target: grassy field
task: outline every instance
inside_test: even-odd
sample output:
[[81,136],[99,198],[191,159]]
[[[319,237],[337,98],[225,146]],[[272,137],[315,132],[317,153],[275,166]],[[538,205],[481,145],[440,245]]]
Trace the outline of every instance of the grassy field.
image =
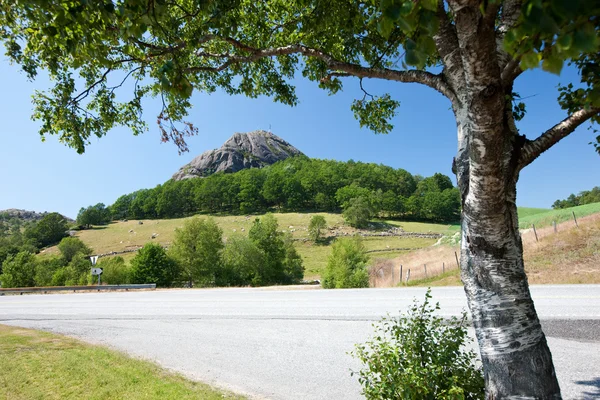
[[[114,222],[106,226],[99,226],[92,229],[79,231],[76,235],[98,254],[137,248],[152,240],[166,247],[173,241],[175,230],[183,226],[185,218],[162,220],[130,220],[126,222]],[[296,246],[304,261],[306,279],[318,279],[325,267],[331,248],[331,242],[327,245],[318,245],[306,240],[308,236],[308,225],[312,215],[321,215],[325,217],[328,227],[325,237],[335,232],[350,235],[357,234],[357,230],[346,225],[341,215],[329,213],[278,213],[274,216],[278,219],[280,229],[291,234],[296,240]],[[372,258],[392,258],[404,253],[403,251],[386,251],[395,248],[422,248],[434,244],[436,239],[410,238],[383,236],[385,237],[365,237],[365,245],[368,250],[386,250],[372,254]],[[377,221],[375,230],[399,227],[408,232],[420,232],[451,233],[459,229],[458,225],[392,221]],[[255,219],[261,216],[213,216],[215,220],[222,229],[225,240],[232,235],[247,235]],[[58,254],[58,248],[52,247],[44,251],[43,255]],[[135,256],[135,253],[125,253],[122,257],[128,260]],[[152,239],[152,234],[156,234],[156,238]]]
[[[185,218],[180,219],[115,222],[108,225],[78,232],[77,235],[98,254],[139,248],[148,242],[153,241],[168,247],[174,238],[175,229],[183,226]],[[336,234],[353,235],[359,231],[346,225],[340,214],[324,213],[276,213],[280,229],[291,234],[296,240],[296,246],[304,261],[306,279],[318,279],[324,269],[331,250],[331,241],[326,245],[316,245],[308,240],[308,225],[311,217],[318,214],[325,217],[328,227],[325,236]],[[600,203],[561,210],[554,210],[535,208],[519,208],[520,228],[530,228],[533,222],[538,230],[552,225],[552,221],[571,223],[573,210],[579,219],[591,214],[600,212]],[[409,238],[382,236],[365,238],[365,244],[368,250],[385,250],[380,252],[371,253],[372,263],[376,264],[378,259],[389,259],[408,256],[406,251],[389,251],[388,249],[400,248],[425,249],[435,243],[436,239]],[[407,232],[438,233],[451,236],[460,231],[459,224],[439,224],[407,221],[381,220],[376,222],[374,230],[398,227]],[[213,216],[223,230],[225,239],[234,235],[247,235],[255,218],[261,216]],[[429,262],[431,275],[441,271],[441,265],[455,265],[453,252],[443,257],[437,254],[433,256],[425,250],[425,253],[419,252],[410,255],[408,264],[422,265]],[[44,251],[44,255],[57,254],[59,249],[53,247]],[[133,252],[122,255],[126,261],[135,256]],[[420,270],[412,270],[415,279],[420,279]]]
[[538,214],[545,213],[552,210],[551,209],[539,208],[518,207],[518,211],[519,219],[523,219],[523,218]]
[[91,399],[165,400],[196,399],[214,400],[221,399],[245,399],[234,394],[216,390],[204,384],[193,382],[175,374],[170,373],[149,362],[130,358],[120,353],[97,346],[92,346],[66,337],[38,331],[0,325],[0,399],[25,400],[69,399],[78,400]]
[[[535,224],[536,228],[540,227],[551,226],[553,222],[559,223],[567,221],[573,221],[573,211],[578,219],[582,217],[600,212],[600,203],[593,203],[591,204],[563,209],[553,210],[546,210],[545,212],[521,214],[521,209],[519,209],[519,228],[524,229],[531,228],[531,224]],[[526,209],[529,210],[538,210],[536,209]]]
[[[600,212],[592,215],[578,218],[579,229],[569,220],[558,225],[558,232],[555,234],[552,226],[543,227],[537,230],[539,242],[536,240],[532,229],[522,233],[524,251],[525,269],[530,284],[557,284],[600,283]],[[461,285],[459,271],[456,265],[454,252],[459,250],[455,247],[445,246],[435,246],[406,254],[394,259],[388,268],[395,267],[397,278],[400,264],[406,269],[411,267],[411,275],[410,286],[442,286]],[[390,272],[379,277],[374,284],[378,286],[390,286]],[[425,278],[422,265],[427,263],[429,276]],[[440,268],[443,261],[448,271],[442,275]]]

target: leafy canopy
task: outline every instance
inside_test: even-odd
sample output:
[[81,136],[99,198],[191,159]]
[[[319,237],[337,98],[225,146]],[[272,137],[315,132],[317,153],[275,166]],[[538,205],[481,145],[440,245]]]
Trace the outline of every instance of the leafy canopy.
[[[434,38],[447,20],[448,3],[442,1],[376,0],[347,1],[289,0],[254,1],[250,0],[104,0],[21,0],[0,3],[0,37],[11,60],[19,65],[33,80],[41,68],[48,71],[54,87],[34,94],[34,118],[41,121],[40,135],[59,134],[60,140],[82,153],[92,136],[103,137],[113,126],[124,125],[137,135],[147,129],[142,117],[142,100],[147,96],[161,99],[162,109],[157,118],[163,140],[173,140],[182,152],[186,150],[185,136],[196,133],[193,126],[182,122],[191,106],[190,100],[194,91],[210,93],[219,89],[230,94],[241,94],[251,97],[266,95],[281,103],[295,105],[298,101],[291,80],[297,71],[332,94],[342,89],[341,77],[360,77],[365,96],[353,103],[352,108],[361,125],[378,132],[387,133],[394,127],[390,122],[400,104],[387,94],[373,96],[363,88],[362,78],[371,78],[424,83],[449,96],[434,74],[417,74],[418,70],[436,70],[443,62]],[[498,22],[497,30],[511,59],[523,69],[540,67],[559,74],[565,62],[573,64],[581,72],[581,83],[562,86],[559,104],[571,113],[582,108],[600,107],[599,64],[600,39],[599,28],[600,2],[587,0],[523,0],[515,21],[503,31],[505,24]],[[498,19],[519,1],[488,0],[481,2],[481,13],[495,12]]]

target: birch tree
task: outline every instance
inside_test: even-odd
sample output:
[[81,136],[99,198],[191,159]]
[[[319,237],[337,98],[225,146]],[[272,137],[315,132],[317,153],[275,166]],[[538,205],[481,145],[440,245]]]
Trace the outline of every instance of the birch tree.
[[[135,135],[147,129],[142,118],[142,99],[149,96],[160,100],[163,108],[157,118],[162,140],[172,140],[182,152],[186,150],[185,137],[196,131],[185,119],[192,93],[221,90],[232,95],[271,96],[274,100],[292,106],[298,102],[291,79],[298,73],[333,94],[343,89],[343,83],[362,85],[366,78],[425,85],[445,96],[455,115],[458,145],[453,167],[461,193],[462,211],[461,274],[481,351],[488,398],[561,398],[552,359],[532,301],[523,265],[522,246],[517,224],[516,185],[520,172],[542,154],[587,121],[598,122],[600,106],[599,26],[600,4],[595,0],[210,0],[0,0],[0,35],[9,57],[33,79],[41,68],[47,71],[54,85],[48,91],[35,93],[33,117],[41,122],[40,135],[56,135],[67,145],[82,153],[93,136],[101,137],[117,124],[129,127]],[[525,110],[513,93],[514,82],[528,69],[539,68],[559,74],[565,62],[578,69],[582,81],[563,85],[557,101],[569,116],[535,132],[519,132],[517,125]],[[361,125],[383,134],[392,130],[391,118],[397,113],[399,103],[388,94],[376,96],[366,92],[350,106]],[[593,141],[599,151],[600,136]]]

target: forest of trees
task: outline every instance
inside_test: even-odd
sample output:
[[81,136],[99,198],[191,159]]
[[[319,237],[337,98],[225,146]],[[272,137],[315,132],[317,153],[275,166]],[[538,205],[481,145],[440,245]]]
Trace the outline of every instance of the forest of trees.
[[200,212],[212,213],[245,214],[274,210],[281,211],[325,211],[338,212],[350,206],[352,199],[361,198],[370,206],[374,216],[397,217],[435,221],[448,221],[457,220],[460,212],[460,199],[458,190],[454,187],[449,177],[438,173],[428,178],[411,175],[408,171],[375,164],[350,161],[346,162],[312,159],[305,157],[294,157],[261,169],[248,169],[230,174],[218,173],[205,178],[188,179],[181,181],[169,181],[152,189],[143,189],[120,197],[108,208],[113,219],[145,219],[181,217]]
[[581,191],[578,195],[572,194],[566,199],[562,200],[556,200],[552,205],[552,209],[560,209],[593,203],[600,202],[600,187],[597,186],[592,189],[588,191]]

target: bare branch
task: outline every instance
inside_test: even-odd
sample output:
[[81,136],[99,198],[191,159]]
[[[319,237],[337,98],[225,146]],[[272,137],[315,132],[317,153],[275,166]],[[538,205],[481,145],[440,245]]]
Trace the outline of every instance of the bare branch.
[[263,58],[296,54],[300,54],[306,57],[312,57],[322,60],[332,71],[331,76],[354,76],[360,78],[375,78],[408,83],[421,83],[436,90],[449,98],[453,102],[457,100],[453,91],[441,77],[426,71],[414,70],[400,71],[391,69],[367,67],[352,63],[339,61],[329,54],[316,49],[298,44],[274,48],[258,49],[252,47],[232,38],[207,35],[199,39],[200,44],[213,40],[221,40],[230,44],[235,48],[249,54],[245,55],[223,53],[219,54],[214,54],[203,52],[197,52],[198,56],[210,59],[225,59],[225,63],[215,66],[194,66],[187,68],[188,72],[202,71],[213,72],[219,72],[235,64],[254,62]]
[[108,68],[99,79],[88,87],[82,92],[70,100],[69,104],[76,104],[85,99],[95,87],[105,81],[108,75],[112,70],[111,68]]
[[521,155],[519,159],[518,169],[520,170],[532,162],[544,152],[570,134],[579,126],[591,118],[600,113],[600,108],[593,108],[591,109],[583,109],[576,112],[571,115],[545,132],[536,139],[525,144],[521,150]]

